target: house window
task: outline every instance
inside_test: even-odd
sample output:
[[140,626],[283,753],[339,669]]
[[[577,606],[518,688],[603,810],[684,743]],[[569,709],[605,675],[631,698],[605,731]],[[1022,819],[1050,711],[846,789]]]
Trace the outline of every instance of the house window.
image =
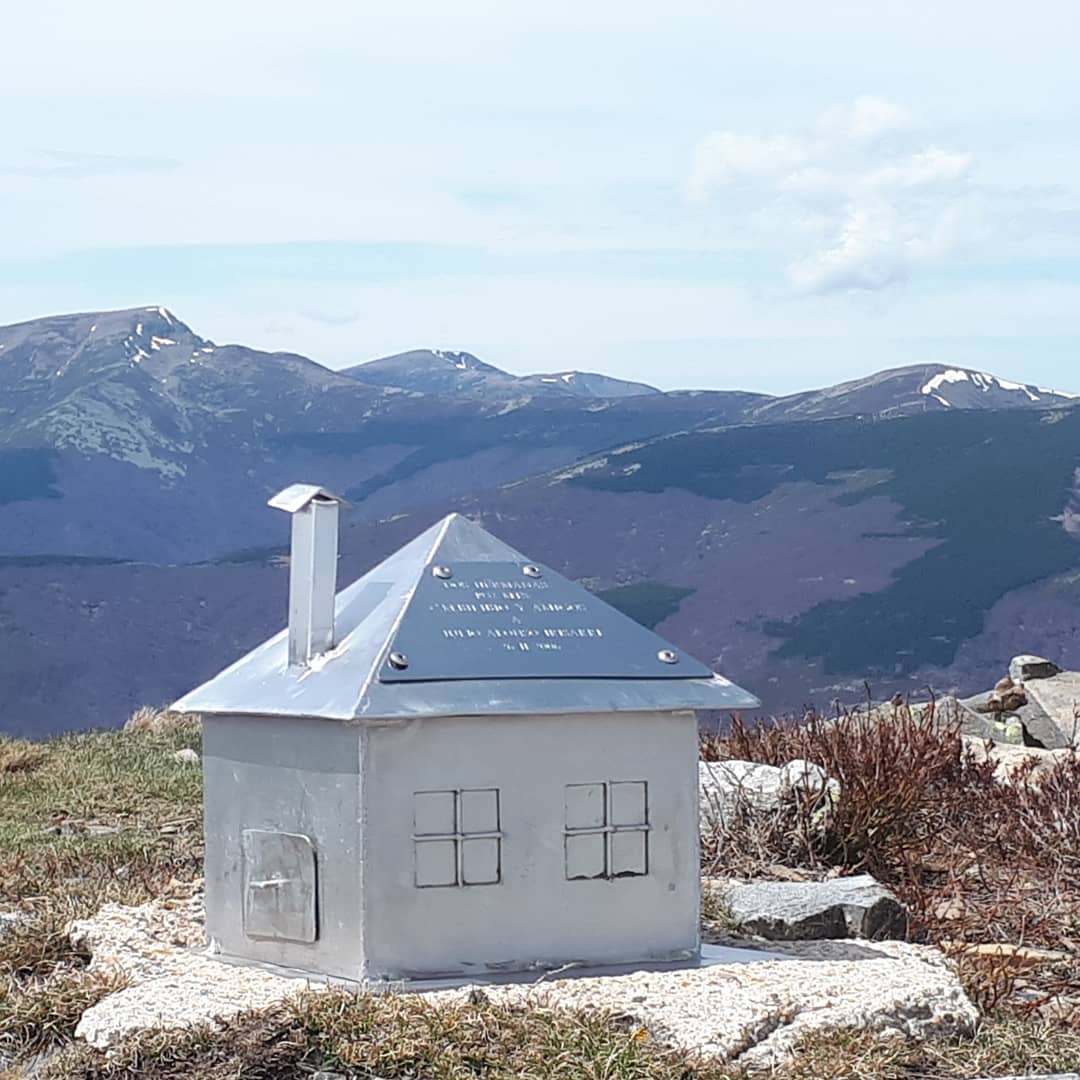
[[436,887],[497,884],[501,877],[501,843],[499,793],[497,789],[459,789],[414,792],[414,855],[415,883],[417,887]]
[[648,871],[648,812],[647,783],[643,781],[618,781],[614,782],[567,785],[565,789],[565,873],[568,880],[615,878],[646,875]]

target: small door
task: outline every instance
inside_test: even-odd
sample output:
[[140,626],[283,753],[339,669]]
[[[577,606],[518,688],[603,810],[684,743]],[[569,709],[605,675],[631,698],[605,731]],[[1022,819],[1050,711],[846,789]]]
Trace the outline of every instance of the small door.
[[249,829],[242,832],[242,843],[244,866],[244,931],[250,937],[310,943],[317,939],[317,876],[316,853],[309,837],[299,834]]

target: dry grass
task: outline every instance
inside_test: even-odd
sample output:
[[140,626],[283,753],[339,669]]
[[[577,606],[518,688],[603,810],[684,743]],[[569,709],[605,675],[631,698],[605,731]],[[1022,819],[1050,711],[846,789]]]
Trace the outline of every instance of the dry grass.
[[1018,987],[1030,991],[1034,1009],[1040,996],[1080,995],[1080,757],[1063,758],[1033,781],[1030,770],[1015,773],[1009,785],[996,780],[992,762],[978,761],[963,749],[956,722],[900,707],[883,712],[854,714],[827,721],[811,716],[804,722],[749,729],[735,722],[729,735],[703,743],[705,758],[735,758],[777,765],[800,758],[816,762],[841,784],[840,799],[823,810],[820,799],[797,796],[776,812],[765,813],[746,806],[713,830],[703,846],[707,873],[768,874],[775,863],[810,871],[870,872],[892,885],[912,911],[912,938],[930,943],[1009,943],[1063,951],[1066,959],[1029,968],[992,956],[958,954],[957,961],[970,992],[986,1010],[1005,1004]]
[[32,771],[41,765],[47,757],[43,746],[24,740],[6,738],[0,734],[0,774],[14,774]]
[[219,1029],[203,1027],[189,1032],[146,1032],[107,1054],[84,1050],[64,1056],[47,1075],[56,1080],[168,1080],[244,1078],[248,1080],[291,1080],[322,1068],[355,1077],[422,1078],[426,1080],[510,1080],[514,1078],[592,1078],[596,1080],[722,1080],[730,1074],[716,1063],[701,1063],[659,1047],[641,1029],[606,1014],[572,1012],[541,1007],[527,1009],[485,1003],[438,1006],[412,995],[359,995],[333,992],[305,995],[277,1010],[245,1015]]
[[[711,872],[768,873],[778,863],[815,873],[869,870],[891,884],[911,906],[913,937],[940,943],[1011,942],[1059,949],[1060,956],[1036,967],[1004,957],[957,953],[961,976],[988,1014],[976,1038],[924,1044],[862,1032],[831,1032],[804,1040],[795,1059],[772,1073],[779,1080],[930,1079],[1074,1068],[1080,1057],[1080,1031],[1038,1020],[1038,995],[1080,995],[1080,761],[1066,760],[1031,784],[1022,775],[1008,788],[993,780],[993,766],[970,759],[949,724],[902,710],[752,731],[735,726],[728,737],[703,744],[704,755],[781,763],[801,757],[818,763],[842,785],[835,804],[809,796],[770,816],[745,812],[704,846]],[[199,745],[199,727],[187,723],[147,730],[66,737],[45,745],[33,767],[0,772],[0,907],[21,906],[30,921],[0,941],[0,1057],[66,1045],[81,1011],[117,985],[90,975],[62,929],[70,917],[87,914],[108,900],[139,904],[201,874],[201,772],[173,761],[174,750]],[[743,1071],[668,1051],[618,1017],[479,1004],[438,1008],[421,998],[325,993],[223,1025],[182,1032],[145,1032],[109,1054],[71,1046],[50,1066],[53,1080],[291,1079],[324,1068],[352,1076],[393,1080],[534,1077],[658,1080],[744,1080]],[[706,914],[723,921],[723,905],[705,896]],[[1021,1008],[1011,997],[1019,986],[1033,999]]]
[[91,914],[109,901],[136,905],[167,892],[175,879],[190,881],[201,874],[201,771],[172,760],[176,749],[199,746],[199,729],[189,724],[169,731],[145,733],[117,732],[67,736],[42,744],[0,744],[0,749],[19,745],[19,760],[34,765],[0,771],[0,909],[19,909],[26,918],[0,935],[0,1060],[19,1053],[28,1054],[69,1039],[83,1010],[120,985],[116,978],[88,974],[85,968],[89,958],[73,947],[64,930],[70,919]]
[[1073,1071],[1080,1062],[1080,1033],[1063,1031],[1050,1026],[1025,1023],[1012,1017],[994,1017],[984,1021],[975,1037],[955,1040],[920,1042],[890,1034],[853,1030],[816,1033],[800,1042],[796,1056],[773,1074],[776,1080],[954,1080],[969,1080],[973,1077],[1032,1075]]
[[19,907],[34,912],[77,918],[94,912],[105,902],[141,903],[161,893],[173,877],[190,880],[201,873],[201,771],[174,761],[172,752],[183,747],[199,748],[199,733],[190,728],[161,734],[118,732],[65,736],[44,744],[42,761],[34,770],[0,774],[0,906]]
[[175,880],[190,881],[202,874],[201,772],[172,760],[176,748],[198,745],[198,733],[190,729],[166,734],[100,733],[63,737],[43,745],[41,763],[32,771],[0,772],[0,909],[18,909],[26,921],[0,937],[0,979],[33,995],[17,1007],[33,1010],[50,992],[42,983],[86,962],[71,946],[63,929],[70,919],[88,916],[108,902],[139,904],[166,893]]
[[707,840],[705,847],[706,870],[735,866],[744,870],[769,863],[819,870],[840,867],[851,872],[887,873],[921,856],[948,816],[965,775],[958,725],[941,730],[933,717],[916,718],[906,709],[889,716],[856,713],[831,722],[811,714],[801,724],[779,722],[749,729],[736,717],[727,736],[703,739],[703,760],[737,759],[780,766],[794,760],[807,760],[819,765],[840,784],[841,794],[836,804],[826,807],[821,798],[808,792],[790,799],[778,813],[761,813],[748,804],[738,807],[735,821]]
[[30,1055],[71,1042],[77,1025],[83,1013],[107,995],[124,987],[126,981],[118,974],[91,973],[75,968],[68,968],[45,979],[36,978],[26,981],[0,975],[0,1061]]
[[124,725],[124,731],[138,733],[173,734],[180,732],[198,732],[201,728],[201,718],[194,714],[180,713],[161,708],[144,705],[135,710]]
[[[143,1032],[106,1053],[82,1047],[65,1053],[53,1063],[43,1080],[233,1080],[290,1080],[323,1069],[347,1076],[393,1080],[497,1080],[553,1078],[605,1080],[749,1080],[762,1074],[660,1047],[638,1025],[611,1014],[498,1005],[485,1002],[435,1005],[415,995],[366,995],[334,992],[304,995],[277,1009],[247,1014],[219,1027]],[[984,1022],[974,1037],[925,1042],[860,1030],[815,1033],[802,1041],[794,1058],[768,1072],[776,1080],[926,1080],[1066,1070],[1080,1060],[1080,1034],[996,1016]]]

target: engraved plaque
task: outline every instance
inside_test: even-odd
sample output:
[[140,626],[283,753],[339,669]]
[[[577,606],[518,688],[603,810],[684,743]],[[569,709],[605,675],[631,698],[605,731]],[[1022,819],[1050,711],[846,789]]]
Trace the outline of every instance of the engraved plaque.
[[[546,678],[670,679],[675,678],[710,678],[713,673],[700,662],[676,650],[676,663],[662,661],[657,654],[671,646],[579,585],[542,566],[495,562],[447,563],[448,576],[438,576],[427,566],[380,667],[379,678],[383,683],[443,680]],[[405,667],[389,664],[389,653],[408,659]]]

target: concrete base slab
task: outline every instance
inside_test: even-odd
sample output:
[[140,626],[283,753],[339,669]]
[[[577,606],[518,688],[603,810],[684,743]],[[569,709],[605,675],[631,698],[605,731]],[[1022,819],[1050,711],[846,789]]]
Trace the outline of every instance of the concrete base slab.
[[226,1021],[249,1009],[273,1007],[303,991],[323,992],[332,986],[416,993],[434,1005],[467,1003],[477,995],[494,1003],[529,1008],[593,1009],[633,1018],[661,1044],[748,1064],[767,1064],[785,1056],[806,1032],[842,1026],[894,1031],[916,1038],[971,1032],[978,1016],[948,963],[937,950],[896,942],[789,942],[768,951],[727,945],[707,945],[693,962],[556,970],[431,981],[431,985],[316,983],[308,974],[266,970],[226,963],[206,952],[201,896],[183,900],[164,900],[134,908],[108,904],[95,917],[72,924],[71,933],[92,955],[91,970],[122,970],[130,984],[85,1011],[75,1034],[94,1046],[105,1047],[141,1028],[182,1029],[198,1023]]
[[479,970],[474,973],[450,974],[438,977],[407,979],[374,979],[354,980],[325,976],[300,970],[207,952],[205,949],[192,950],[192,954],[238,969],[255,969],[290,980],[303,980],[313,985],[339,987],[369,992],[421,993],[468,987],[501,986],[535,986],[555,980],[628,976],[636,973],[693,971],[715,966],[798,960],[798,956],[760,949],[703,944],[698,958],[673,961],[641,961],[627,964],[593,965],[566,964],[555,967],[538,966],[532,970],[505,972]]

